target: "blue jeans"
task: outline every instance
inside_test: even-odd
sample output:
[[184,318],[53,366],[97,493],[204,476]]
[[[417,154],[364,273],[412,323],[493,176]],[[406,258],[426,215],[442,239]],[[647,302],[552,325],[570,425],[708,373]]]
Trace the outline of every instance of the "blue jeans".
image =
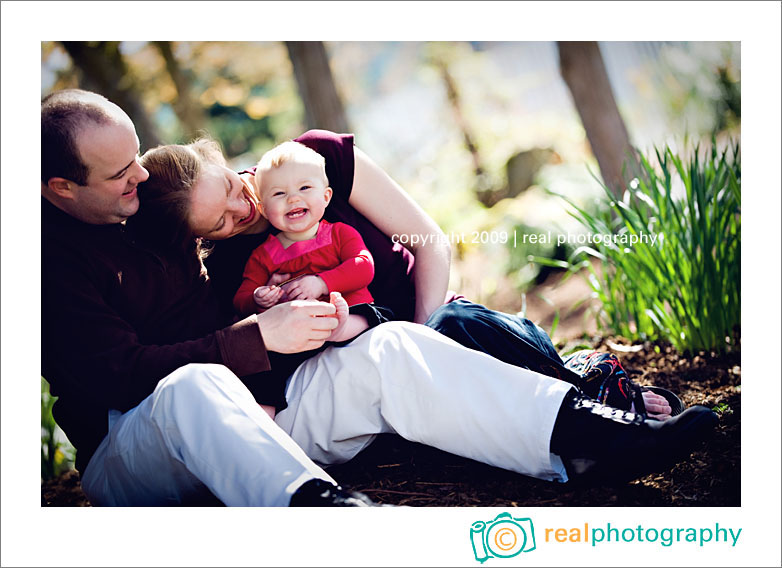
[[540,328],[528,319],[488,309],[484,306],[463,299],[459,299],[439,307],[424,324],[464,346],[490,355],[504,362],[578,385],[580,377],[566,367],[547,334]]

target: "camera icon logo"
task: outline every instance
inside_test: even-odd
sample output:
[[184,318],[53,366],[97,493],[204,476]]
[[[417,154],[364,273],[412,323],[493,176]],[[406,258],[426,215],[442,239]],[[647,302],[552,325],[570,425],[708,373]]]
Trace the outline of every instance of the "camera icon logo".
[[511,558],[523,552],[530,552],[536,548],[533,523],[530,518],[514,518],[508,512],[498,514],[494,520],[486,522],[482,521],[477,521],[472,524],[470,532],[471,542],[476,561],[483,563],[490,558]]

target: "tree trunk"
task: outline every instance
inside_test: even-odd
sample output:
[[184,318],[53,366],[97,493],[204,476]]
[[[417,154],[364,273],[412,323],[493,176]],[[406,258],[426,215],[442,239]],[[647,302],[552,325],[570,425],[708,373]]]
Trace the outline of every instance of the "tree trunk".
[[[630,143],[628,133],[617,107],[606,70],[597,42],[558,42],[561,74],[569,89],[582,122],[593,153],[597,160],[604,183],[620,198],[632,173],[635,169],[635,153]],[[623,175],[623,167],[627,168],[626,175]]]
[[93,91],[103,95],[124,110],[133,121],[143,149],[160,144],[160,139],[156,130],[142,104],[140,95],[135,84],[135,80],[119,50],[119,42],[61,42],[79,73],[80,83],[84,89]]
[[319,128],[341,133],[349,132],[345,111],[336,89],[323,42],[285,42],[293,68],[300,95],[303,100],[308,128]]
[[446,91],[446,97],[451,108],[454,122],[456,127],[461,134],[465,146],[471,156],[473,171],[475,179],[474,191],[478,200],[489,208],[502,198],[491,185],[489,177],[486,173],[482,158],[471,129],[465,118],[462,108],[462,102],[458,87],[449,68],[450,63],[447,56],[441,50],[435,50],[429,57],[430,63],[440,72]]
[[176,99],[172,106],[183,127],[185,138],[189,140],[197,135],[198,131],[204,128],[205,120],[203,108],[195,102],[192,96],[191,81],[190,75],[183,70],[173,53],[171,42],[167,41],[158,41],[154,43],[159,50],[165,61],[167,70],[175,86],[177,93]]
[[481,191],[489,188],[482,187],[480,182],[485,178],[485,169],[483,165],[483,161],[479,152],[473,136],[462,111],[461,99],[455,82],[448,67],[448,63],[439,57],[435,60],[435,64],[439,69],[445,85],[447,98],[453,112],[454,120],[459,131],[461,132],[464,143],[471,156],[475,178],[478,182],[477,190],[480,199]]

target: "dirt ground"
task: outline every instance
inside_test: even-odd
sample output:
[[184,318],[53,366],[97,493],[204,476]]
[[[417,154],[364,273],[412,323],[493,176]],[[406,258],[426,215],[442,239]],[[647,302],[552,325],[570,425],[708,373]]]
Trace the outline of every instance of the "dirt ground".
[[651,475],[619,487],[574,488],[568,485],[540,481],[458,457],[392,436],[385,436],[348,464],[331,468],[330,472],[342,483],[364,492],[377,501],[401,505],[420,506],[729,506],[740,506],[740,356],[736,353],[720,357],[701,355],[689,360],[663,348],[659,354],[650,346],[636,353],[621,353],[625,368],[633,379],[643,384],[654,384],[677,392],[687,406],[698,403],[720,408],[720,424],[714,437],[701,449],[669,471]]
[[[581,488],[537,480],[462,458],[391,435],[380,436],[369,448],[349,463],[330,468],[329,472],[344,485],[364,492],[377,502],[414,506],[740,506],[740,427],[741,409],[740,352],[735,352],[720,356],[701,354],[691,358],[682,357],[669,347],[646,344],[637,352],[617,351],[630,377],[642,384],[654,384],[677,392],[686,405],[699,404],[719,408],[720,424],[714,437],[701,449],[669,471],[651,475],[622,486]],[[80,489],[77,472],[73,471],[55,480],[42,484],[42,506],[89,506],[88,502]],[[610,349],[622,340],[600,342],[599,349]]]

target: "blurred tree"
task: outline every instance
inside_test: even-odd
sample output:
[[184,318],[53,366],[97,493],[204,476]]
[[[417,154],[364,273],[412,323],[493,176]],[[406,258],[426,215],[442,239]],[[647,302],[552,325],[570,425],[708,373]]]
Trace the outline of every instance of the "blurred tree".
[[720,96],[715,104],[715,112],[717,116],[716,125],[714,129],[715,133],[740,124],[741,112],[741,97],[740,84],[731,75],[730,69],[726,66],[719,66],[717,69],[717,83],[719,88]]
[[427,60],[438,72],[442,78],[454,122],[472,159],[472,167],[475,179],[474,191],[479,201],[489,208],[502,198],[496,198],[496,192],[487,173],[483,158],[478,148],[475,136],[464,115],[462,100],[457,84],[451,72],[450,68],[453,58],[453,51],[448,43],[430,42],[427,47]]
[[[592,151],[596,158],[605,184],[612,189],[617,196],[621,196],[625,187],[625,179],[622,173],[627,160],[634,155],[626,127],[618,110],[607,73],[597,42],[557,42],[558,46],[561,73],[570,91],[586,132]],[[628,163],[628,175],[635,170],[635,164]]]
[[153,44],[158,48],[165,62],[166,68],[176,88],[176,96],[172,106],[181,124],[185,140],[194,138],[199,131],[204,129],[205,123],[204,108],[192,97],[192,82],[190,74],[183,69],[174,55],[170,41],[157,41]]
[[345,111],[336,88],[323,42],[285,42],[293,68],[300,95],[303,100],[308,128],[320,128],[338,132],[349,132]]
[[128,67],[119,49],[119,42],[60,42],[69,55],[80,78],[79,83],[82,88],[100,93],[123,109],[129,116],[133,122],[141,142],[142,150],[160,144],[160,138],[142,103],[142,99],[136,87],[135,79]]

